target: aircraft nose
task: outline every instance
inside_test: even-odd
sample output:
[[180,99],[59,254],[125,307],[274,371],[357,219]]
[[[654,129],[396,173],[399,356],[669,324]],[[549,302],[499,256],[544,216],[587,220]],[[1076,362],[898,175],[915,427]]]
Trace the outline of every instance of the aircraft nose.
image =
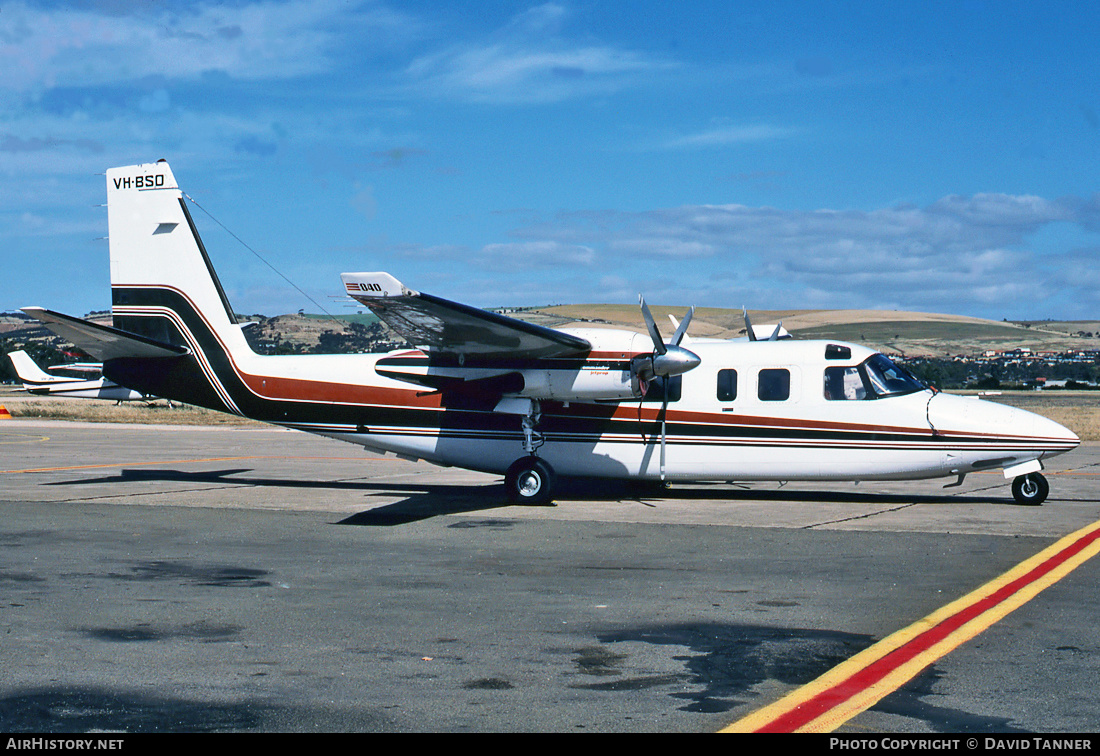
[[929,420],[936,429],[942,431],[952,431],[1010,438],[1017,442],[1024,441],[1033,442],[1036,449],[1055,454],[1071,450],[1080,444],[1080,439],[1073,431],[1050,419],[1029,411],[995,402],[969,397],[952,396],[940,393],[931,399],[928,408]]
[[1066,450],[1074,448],[1080,444],[1080,439],[1076,433],[1062,425],[1046,417],[1017,408],[1013,408],[1018,414],[1027,416],[1020,419],[1020,424],[1027,428],[1027,436],[1038,439],[1048,439],[1053,442],[1061,443],[1067,446]]

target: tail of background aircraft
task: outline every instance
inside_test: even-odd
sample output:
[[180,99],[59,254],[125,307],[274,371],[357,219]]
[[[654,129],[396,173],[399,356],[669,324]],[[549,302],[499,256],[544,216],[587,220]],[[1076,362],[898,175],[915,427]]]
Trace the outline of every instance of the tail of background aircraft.
[[100,377],[92,379],[75,378],[64,376],[52,375],[42,370],[25,351],[19,350],[8,355],[25,390],[33,394],[55,397],[86,398],[103,399],[119,401],[132,401],[146,399],[142,394],[125,387],[119,386],[107,379]]
[[105,375],[116,382],[150,393],[242,415],[236,399],[240,380],[234,368],[234,355],[252,355],[209,259],[167,161],[107,170],[108,219],[114,327],[161,343],[185,347],[191,354],[154,361],[142,358],[113,360],[104,367]]
[[71,381],[72,379],[51,375],[42,370],[38,365],[25,351],[20,350],[8,353],[8,357],[11,361],[19,379],[28,390],[34,385]]

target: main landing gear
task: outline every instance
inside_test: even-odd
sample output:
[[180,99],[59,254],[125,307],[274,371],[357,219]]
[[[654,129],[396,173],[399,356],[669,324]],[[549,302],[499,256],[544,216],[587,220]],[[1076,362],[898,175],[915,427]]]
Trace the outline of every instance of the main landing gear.
[[537,449],[545,443],[545,437],[536,429],[541,417],[540,403],[536,400],[530,400],[526,413],[521,419],[524,437],[523,446],[527,456],[516,461],[510,466],[505,475],[505,484],[509,497],[513,502],[531,505],[546,505],[551,500],[555,477],[552,467],[544,460],[536,456]]
[[1017,503],[1025,505],[1040,505],[1047,498],[1049,491],[1049,484],[1043,475],[1039,473],[1029,473],[1029,474],[1017,476],[1011,485],[1013,496]]

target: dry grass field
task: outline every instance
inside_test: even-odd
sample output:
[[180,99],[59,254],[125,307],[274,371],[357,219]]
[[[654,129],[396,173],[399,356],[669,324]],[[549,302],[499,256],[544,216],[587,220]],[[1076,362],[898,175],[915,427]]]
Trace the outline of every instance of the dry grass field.
[[[1094,323],[1040,322],[1021,324],[954,315],[916,312],[861,310],[749,310],[749,316],[755,325],[782,323],[795,338],[829,339],[862,344],[877,351],[914,356],[941,357],[962,354],[980,354],[987,350],[1006,350],[1025,347],[1038,351],[1060,351],[1100,348],[1099,328]],[[515,317],[551,327],[577,322],[589,325],[628,328],[644,332],[645,328],[638,305],[594,305],[586,304],[548,307],[516,313]],[[688,333],[699,337],[730,338],[743,336],[745,328],[742,311],[733,309],[697,308]],[[668,315],[680,319],[688,308],[661,306],[650,303],[650,308],[662,332],[671,335],[672,327]],[[1094,333],[1092,338],[1077,336],[1078,332]]]
[[162,399],[150,405],[139,402],[134,402],[117,405],[112,401],[89,399],[39,398],[27,399],[0,394],[0,405],[5,406],[13,418],[30,418],[90,422],[181,425],[260,426],[258,422],[236,416],[188,405],[177,405],[171,408]]

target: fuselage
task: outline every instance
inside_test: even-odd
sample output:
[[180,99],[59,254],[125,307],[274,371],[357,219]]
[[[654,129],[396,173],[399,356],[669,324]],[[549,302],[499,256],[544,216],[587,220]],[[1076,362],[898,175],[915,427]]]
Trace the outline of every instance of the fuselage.
[[146,398],[140,393],[114,383],[106,379],[101,378],[90,380],[72,379],[39,383],[24,381],[23,386],[29,393],[54,397],[87,398],[117,401],[139,401]]

